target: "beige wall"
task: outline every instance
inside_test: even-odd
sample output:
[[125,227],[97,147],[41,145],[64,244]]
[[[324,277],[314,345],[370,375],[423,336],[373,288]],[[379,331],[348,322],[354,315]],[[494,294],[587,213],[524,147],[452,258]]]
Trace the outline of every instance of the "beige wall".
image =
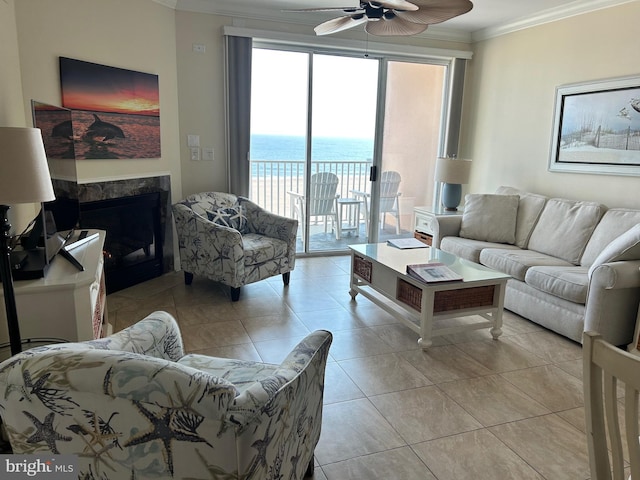
[[[179,86],[180,119],[180,150],[182,174],[182,187],[184,196],[201,191],[227,191],[227,181],[225,127],[223,25],[231,25],[231,18],[210,15],[183,12],[177,11],[176,16],[176,43]],[[199,135],[201,148],[210,147],[214,148],[214,161],[191,161],[187,144],[187,135]],[[193,52],[193,44],[205,45],[205,53]]]
[[[22,91],[17,31],[15,19],[15,11],[14,0],[0,0],[0,65],[3,65],[0,69],[0,126],[15,127],[21,127],[28,126],[25,120],[25,116],[22,104]],[[15,231],[21,231],[35,214],[35,206],[28,204],[14,206],[9,212],[9,219]]]
[[640,207],[640,177],[555,173],[547,172],[552,130],[555,90],[559,85],[613,77],[640,74],[638,55],[640,51],[640,36],[637,29],[637,20],[640,16],[640,2],[633,2],[625,5],[575,17],[483,41],[474,47],[474,57],[470,65],[464,109],[463,137],[461,155],[474,160],[470,183],[466,192],[492,192],[500,185],[509,185],[549,195],[598,201],[610,206]]
[[21,0],[15,3],[23,92],[23,109],[28,123],[31,127],[30,99],[61,106],[58,58],[63,56],[95,63],[159,75],[162,155],[160,159],[82,160],[77,162],[79,181],[86,181],[170,173],[172,184],[172,198],[181,199],[181,175],[178,144],[178,111],[175,24],[175,11],[150,0],[109,0],[108,5],[97,0]]

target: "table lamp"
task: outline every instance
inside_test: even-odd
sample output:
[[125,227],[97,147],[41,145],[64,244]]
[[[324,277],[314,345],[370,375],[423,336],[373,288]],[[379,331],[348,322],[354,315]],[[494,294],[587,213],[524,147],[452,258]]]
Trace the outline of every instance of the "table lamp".
[[454,157],[440,157],[436,159],[435,176],[435,180],[443,183],[441,199],[443,205],[447,211],[456,211],[461,200],[462,188],[462,184],[468,183],[471,164],[471,160],[463,159],[458,159]]
[[0,277],[2,283],[11,351],[12,356],[22,351],[10,258],[11,249],[10,234],[11,226],[8,219],[8,213],[11,204],[26,203],[36,203],[54,200],[55,196],[48,168],[48,164],[40,129],[32,128],[0,127]]

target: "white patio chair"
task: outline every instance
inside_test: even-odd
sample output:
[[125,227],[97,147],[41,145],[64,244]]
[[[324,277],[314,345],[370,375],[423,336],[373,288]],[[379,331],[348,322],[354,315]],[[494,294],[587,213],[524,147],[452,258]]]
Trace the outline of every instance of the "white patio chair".
[[[321,172],[312,175],[310,180],[309,201],[309,217],[323,217],[324,225],[324,232],[327,233],[328,218],[331,221],[332,229],[338,235],[336,227],[338,219],[337,216],[337,200],[340,196],[336,193],[339,181],[338,176],[330,172]],[[292,206],[294,213],[294,217],[299,218],[302,225],[302,234],[304,239],[306,224],[306,217],[305,213],[306,203],[305,195],[297,192],[289,191],[288,193],[292,198]]]

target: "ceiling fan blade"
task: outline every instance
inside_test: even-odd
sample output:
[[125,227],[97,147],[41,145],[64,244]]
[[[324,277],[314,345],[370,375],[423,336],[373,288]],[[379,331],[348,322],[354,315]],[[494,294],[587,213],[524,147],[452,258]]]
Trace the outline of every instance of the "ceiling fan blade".
[[428,25],[408,22],[398,17],[396,17],[390,20],[381,19],[376,21],[369,21],[365,26],[365,31],[370,34],[380,36],[411,36],[422,32],[427,29]]
[[367,22],[367,17],[362,14],[358,14],[356,15],[339,17],[320,24],[313,29],[317,35],[325,35],[345,30]]
[[414,2],[410,2],[406,0],[377,0],[379,1],[371,0],[371,5],[375,7],[381,7],[389,9],[393,9],[407,11],[416,11],[420,8]]
[[397,16],[409,22],[421,24],[437,24],[468,12],[473,8],[473,3],[469,0],[414,0],[413,2],[419,7],[419,11],[393,11]]
[[337,11],[341,11],[349,13],[353,13],[359,10],[363,10],[363,7],[357,7],[349,6],[347,7],[327,7],[295,9],[284,9],[280,11],[285,12],[312,12]]

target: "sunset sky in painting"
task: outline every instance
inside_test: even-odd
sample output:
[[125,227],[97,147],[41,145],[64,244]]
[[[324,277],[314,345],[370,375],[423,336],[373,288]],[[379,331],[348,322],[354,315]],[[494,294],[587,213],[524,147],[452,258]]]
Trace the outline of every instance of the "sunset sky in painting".
[[62,91],[62,104],[68,109],[155,116],[159,116],[159,99],[158,76],[150,74],[112,67],[66,58],[60,56],[60,71]]

